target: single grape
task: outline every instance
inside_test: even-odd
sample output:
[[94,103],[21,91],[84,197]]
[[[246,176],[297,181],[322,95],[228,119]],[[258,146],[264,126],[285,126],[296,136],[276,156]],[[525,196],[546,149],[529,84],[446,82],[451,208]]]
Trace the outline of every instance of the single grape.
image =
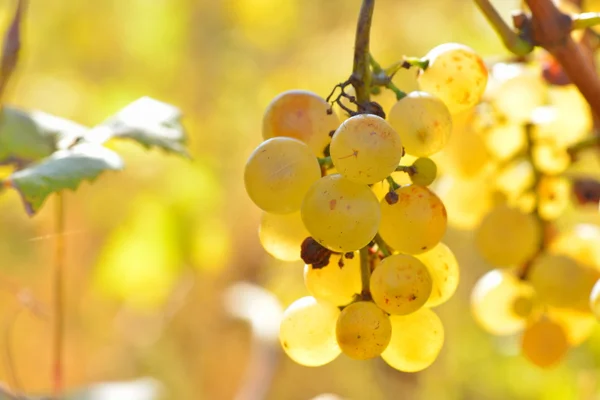
[[382,260],[372,273],[370,281],[370,291],[374,302],[385,311],[391,314],[400,315],[410,314],[423,306],[429,298],[432,290],[432,278],[426,266],[418,259],[409,255],[399,254],[387,257]]
[[497,335],[510,335],[518,332],[524,328],[528,317],[531,312],[534,295],[534,291],[530,284],[521,280],[511,271],[507,269],[495,269],[482,276],[477,282],[473,288],[471,296],[471,309],[476,322],[487,332]]
[[557,323],[543,315],[541,318],[533,322],[527,326],[523,334],[521,346],[522,353],[529,361],[538,366],[543,368],[547,368],[552,366],[559,362],[566,354],[569,348],[566,334],[561,326]]
[[600,280],[598,280],[594,286],[590,295],[590,307],[593,313],[596,317],[596,318],[600,320]]
[[527,143],[526,132],[522,125],[518,125],[514,123],[497,123],[484,131],[483,137],[486,145],[487,151],[497,159],[503,161],[509,160],[522,151],[525,150]]
[[420,310],[408,315],[392,315],[390,319],[392,327],[392,336],[389,345],[382,354],[382,358],[387,364],[396,369],[405,372],[415,372],[420,371],[430,366],[435,360],[439,354],[444,342],[444,328],[437,314],[428,308],[421,308]]
[[454,254],[448,246],[441,242],[430,250],[416,256],[427,268],[432,278],[432,289],[431,294],[425,304],[426,307],[434,307],[446,302],[456,291],[459,281],[459,268],[458,263]]
[[563,173],[569,166],[571,162],[571,158],[566,148],[549,143],[540,143],[533,146],[532,155],[534,164],[540,172],[550,175],[555,175]]
[[380,233],[383,239],[394,249],[400,252],[410,254],[420,254],[434,247],[442,238],[445,233],[447,224],[447,215],[443,202],[431,191],[425,187],[417,185],[410,185],[399,188],[395,191],[398,196],[398,201],[390,205],[385,199],[381,201],[381,217]]
[[338,319],[336,329],[337,342],[343,353],[351,358],[362,360],[377,357],[386,349],[391,337],[391,325],[389,316],[372,302],[360,301],[351,304],[343,309]]
[[299,210],[305,194],[311,185],[321,177],[321,171],[317,159],[305,143],[291,138],[278,137],[267,140],[256,148],[248,160],[245,168],[244,177],[246,190],[250,198],[258,207],[267,212],[281,214],[286,214]]
[[390,110],[388,117],[391,126],[398,132],[407,153],[415,156],[426,157],[438,152],[446,145],[452,131],[452,119],[447,107],[440,99],[428,93],[420,91],[414,91],[394,104]]
[[540,217],[546,220],[553,220],[561,216],[569,204],[572,191],[570,182],[566,177],[552,176],[542,176],[537,187],[538,203],[538,210]]
[[538,251],[541,240],[541,229],[535,217],[504,205],[494,208],[486,215],[475,233],[476,244],[483,257],[491,264],[497,266],[504,266],[519,265],[527,261]]
[[420,89],[439,97],[446,105],[452,114],[458,113],[474,106],[479,102],[485,90],[488,76],[487,68],[480,57],[470,48],[464,45],[455,43],[447,43],[438,46],[429,51],[424,58],[430,62],[427,69],[419,71],[418,80]]
[[336,305],[341,306],[348,304],[353,300],[354,295],[361,293],[361,283],[360,260],[358,254],[351,259],[343,258],[343,267],[338,266],[339,256],[331,256],[329,264],[322,268],[314,268],[310,265],[305,265],[304,274],[304,282],[309,293],[319,300],[326,301]]
[[340,312],[338,308],[328,303],[318,302],[314,297],[304,297],[297,300],[286,309],[282,318],[279,335],[281,344],[286,354],[294,361],[305,366],[321,366],[334,360],[341,352],[336,340],[335,332],[337,319],[339,318]]
[[349,252],[358,250],[368,244],[374,237],[377,232],[381,218],[381,214],[376,197],[367,185],[359,184],[351,181],[338,174],[323,177],[314,183],[307,192],[302,205],[301,214],[305,225],[311,236],[325,247],[337,252]]
[[410,178],[413,184],[424,186],[429,186],[435,180],[437,173],[437,166],[434,161],[429,158],[419,158],[413,163],[412,167],[416,170],[413,174],[410,174]]
[[546,312],[548,316],[562,327],[566,334],[568,342],[572,346],[578,346],[590,337],[594,330],[598,322],[594,315],[587,312],[583,312],[570,309],[558,308],[547,306],[546,308]]
[[278,259],[284,261],[297,261],[301,259],[301,243],[310,235],[304,226],[299,211],[293,213],[282,215],[263,212],[259,228],[259,238],[263,247],[269,254]]
[[357,183],[372,184],[384,179],[392,173],[398,165],[402,154],[402,144],[399,134],[383,119],[373,114],[359,114],[348,119],[341,124],[333,136],[330,148],[330,152],[333,163],[338,172],[348,179]]
[[330,141],[330,132],[335,131],[341,122],[335,113],[329,113],[330,106],[323,98],[312,92],[301,90],[291,90],[282,93],[275,97],[267,107],[263,120],[262,134],[264,139],[281,136],[295,138],[302,141],[308,145],[315,155],[322,157],[324,149]]

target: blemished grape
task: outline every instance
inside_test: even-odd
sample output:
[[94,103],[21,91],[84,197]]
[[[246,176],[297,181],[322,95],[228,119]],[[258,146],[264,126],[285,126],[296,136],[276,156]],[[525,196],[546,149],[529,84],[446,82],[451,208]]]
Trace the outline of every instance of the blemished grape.
[[528,316],[526,303],[531,303],[534,298],[534,289],[525,281],[521,281],[510,269],[495,269],[482,276],[474,286],[471,295],[471,309],[476,322],[487,332],[497,335],[508,335],[516,333],[524,328]]
[[447,106],[451,114],[455,114],[473,107],[479,102],[485,90],[488,76],[487,68],[480,57],[470,48],[464,45],[455,43],[445,43],[434,48],[427,53],[424,59],[429,60],[429,67],[418,74],[418,81],[420,89],[439,97]]
[[398,165],[402,155],[402,142],[399,135],[384,119],[372,114],[359,114],[348,119],[341,124],[332,138],[330,149],[331,158],[335,167],[341,175],[354,182],[366,184],[371,184],[381,181],[391,174]]
[[600,272],[582,264],[571,258],[563,255],[549,254],[542,254],[533,261],[528,278],[541,301],[552,306],[572,309],[584,312],[589,312],[589,296],[595,283],[600,277]]
[[423,308],[411,314],[402,316],[394,315],[390,317],[392,328],[392,336],[388,346],[381,356],[387,364],[396,369],[405,372],[415,372],[420,371],[430,366],[436,359],[439,354],[444,342],[444,328],[437,314],[428,308]]
[[537,187],[538,203],[538,212],[541,218],[548,220],[552,220],[561,216],[569,204],[571,193],[571,185],[568,179],[564,177],[552,176],[543,176],[540,180]]
[[331,304],[323,302],[319,302],[314,298],[309,296],[298,299],[285,310],[281,322],[279,335],[281,344],[286,354],[294,361],[305,366],[321,366],[334,360],[341,352],[336,340],[336,325],[340,312],[338,308]]
[[588,312],[584,312],[568,309],[550,307],[546,307],[546,312],[548,316],[562,327],[566,334],[568,342],[571,346],[575,346],[579,345],[589,338],[593,332],[598,322],[594,315]]
[[426,92],[416,91],[410,93],[392,106],[388,115],[389,124],[398,132],[407,153],[415,156],[426,157],[440,151],[447,143],[452,131],[452,119],[447,107],[440,99]]
[[264,249],[271,255],[277,259],[284,261],[297,261],[301,259],[301,243],[310,235],[304,226],[299,211],[293,213],[282,215],[263,212],[259,228],[259,239]]
[[459,268],[458,263],[454,254],[448,246],[441,242],[430,250],[416,256],[427,268],[432,278],[432,291],[425,305],[427,307],[433,307],[445,303],[456,291],[459,281]]
[[264,139],[281,136],[295,138],[307,144],[316,156],[323,156],[323,152],[330,140],[329,133],[336,130],[340,123],[339,119],[335,113],[328,114],[330,106],[323,98],[312,92],[301,90],[291,90],[282,93],[275,97],[267,107],[263,120],[262,134]]
[[337,252],[349,252],[358,250],[367,245],[374,237],[381,221],[381,211],[376,197],[368,186],[350,181],[338,174],[323,177],[313,184],[307,192],[302,205],[301,213],[304,224],[312,237],[325,247]]
[[361,360],[372,358],[379,356],[387,347],[391,337],[391,325],[389,316],[372,302],[360,301],[351,304],[343,309],[338,319],[336,329],[337,342],[343,353],[351,358]]
[[280,137],[267,140],[258,146],[249,157],[245,168],[244,177],[246,190],[250,198],[258,207],[267,212],[279,214],[286,214],[299,210],[305,194],[311,185],[321,177],[321,171],[317,159],[307,145],[296,139]]
[[432,290],[432,278],[425,264],[413,256],[401,254],[397,254],[384,258],[372,273],[370,281],[370,291],[374,302],[382,309],[390,314],[405,315],[414,312],[423,306],[429,298]]
[[432,248],[441,241],[447,226],[447,215],[443,202],[431,191],[425,187],[417,185],[410,185],[399,188],[395,191],[398,196],[398,201],[390,205],[385,199],[381,201],[381,216],[380,233],[382,237],[393,249],[406,254],[420,254]]
[[343,260],[343,267],[338,266],[339,257],[331,255],[329,264],[322,268],[314,268],[310,265],[305,265],[304,274],[304,282],[309,293],[319,300],[325,301],[340,306],[348,304],[353,300],[354,295],[361,292],[361,283],[360,260],[357,253],[353,258]]
[[526,214],[516,209],[511,208],[505,205],[501,205],[494,208],[485,216],[475,234],[476,244],[483,257],[491,264],[497,266],[504,266],[519,265],[525,262],[535,254],[539,248],[542,234],[538,221],[530,214]]
[[418,158],[412,165],[415,170],[414,174],[410,174],[410,178],[413,184],[424,186],[429,186],[435,180],[437,173],[437,166],[434,161],[429,158]]
[[600,320],[600,280],[598,281],[597,281],[592,290],[590,297],[590,307],[592,311],[596,318]]
[[543,315],[539,320],[535,321],[527,326],[523,334],[521,346],[522,353],[529,361],[538,366],[544,368],[551,367],[560,361],[566,354],[569,348],[569,345],[566,334],[562,327],[557,323]]

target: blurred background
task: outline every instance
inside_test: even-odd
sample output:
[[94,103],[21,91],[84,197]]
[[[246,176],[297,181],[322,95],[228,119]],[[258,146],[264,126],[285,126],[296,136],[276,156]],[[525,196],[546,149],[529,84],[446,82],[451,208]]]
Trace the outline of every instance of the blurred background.
[[[160,399],[256,399],[307,400],[328,392],[349,399],[600,399],[600,335],[598,331],[559,366],[546,372],[528,364],[518,353],[518,338],[497,339],[476,326],[469,311],[469,294],[474,281],[488,269],[474,251],[471,231],[450,227],[444,241],[455,251],[462,268],[461,286],[452,300],[437,309],[446,329],[446,341],[439,359],[425,372],[414,374],[399,373],[379,359],[356,362],[342,355],[328,366],[314,369],[296,365],[283,354],[271,332],[281,309],[307,293],[302,283],[302,263],[284,263],[271,258],[260,246],[257,233],[260,212],[246,196],[241,176],[248,154],[261,142],[262,111],[275,95],[289,89],[307,89],[326,96],[334,85],[349,76],[359,0],[234,0],[212,1],[173,0],[31,1],[24,27],[22,60],[7,97],[8,103],[30,109],[38,109],[91,126],[145,94],[175,105],[183,110],[193,162],[154,151],[149,153],[130,143],[110,143],[126,160],[125,172],[104,174],[94,185],[86,184],[66,197],[68,263],[65,380],[70,390],[96,383],[142,379],[160,389]],[[52,200],[32,220],[26,216],[16,192],[0,196],[0,284],[12,289],[0,291],[0,381],[13,382],[7,360],[12,359],[19,388],[33,394],[50,390],[51,320],[22,311],[13,289],[28,289],[44,309],[51,311],[51,266],[54,242]],[[471,0],[377,0],[372,31],[372,52],[384,66],[407,56],[421,56],[437,44],[450,41],[464,42],[486,57],[507,54]],[[405,71],[397,75],[395,83],[406,92],[416,88],[413,72]],[[14,1],[0,0],[0,21],[5,29],[14,10]],[[495,4],[507,19],[511,9],[519,6],[518,0],[496,0]],[[395,100],[389,93],[379,99],[386,108]],[[131,393],[129,400],[151,398]]]

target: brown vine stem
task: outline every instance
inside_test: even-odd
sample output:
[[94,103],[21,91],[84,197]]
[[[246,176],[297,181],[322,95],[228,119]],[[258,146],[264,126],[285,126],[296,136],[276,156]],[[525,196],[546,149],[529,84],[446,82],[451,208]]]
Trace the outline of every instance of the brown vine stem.
[[53,346],[53,352],[52,356],[53,362],[52,378],[54,389],[54,398],[59,400],[62,396],[63,388],[63,358],[64,336],[64,294],[63,290],[64,278],[65,251],[64,228],[65,221],[64,208],[64,196],[62,192],[58,192],[57,195],[55,209],[55,220],[56,226],[55,231],[56,237],[55,248],[53,289],[54,293],[54,315],[55,321],[54,325]]
[[352,86],[354,87],[356,95],[356,101],[359,106],[359,112],[366,107],[370,100],[371,82],[370,59],[370,32],[375,0],[363,0],[361,7],[357,26],[355,44],[353,68],[351,79]]
[[505,47],[514,54],[521,56],[528,54],[533,50],[533,45],[519,36],[503,19],[494,7],[489,0],[475,0],[475,2],[487,20],[501,39]]
[[26,0],[18,0],[16,10],[13,19],[5,35],[2,53],[2,61],[0,64],[0,99],[2,98],[6,87],[13,73],[16,68],[21,46],[21,24],[27,3]]

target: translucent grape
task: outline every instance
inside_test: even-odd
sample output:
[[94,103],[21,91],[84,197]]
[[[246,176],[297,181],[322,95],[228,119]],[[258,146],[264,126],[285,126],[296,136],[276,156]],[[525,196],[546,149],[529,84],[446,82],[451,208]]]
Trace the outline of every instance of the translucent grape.
[[353,300],[354,295],[361,292],[361,282],[360,261],[357,253],[352,259],[343,259],[344,266],[341,269],[338,264],[339,257],[332,256],[328,265],[323,268],[314,268],[310,265],[306,265],[304,271],[304,282],[310,294],[319,300],[326,301],[336,305],[341,306],[348,304]]
[[600,271],[600,227],[592,224],[577,224],[571,229],[560,233],[551,243],[549,247],[549,252],[557,254],[562,254],[570,257],[585,265],[592,267]]
[[579,345],[589,338],[593,332],[597,324],[596,318],[588,312],[582,312],[574,310],[561,308],[547,307],[546,312],[548,316],[562,327],[565,332],[568,341],[571,346],[575,346]]
[[301,214],[305,225],[312,237],[324,246],[336,252],[348,252],[355,251],[367,245],[374,237],[377,232],[381,218],[381,213],[377,199],[368,186],[356,183],[344,178],[339,173],[321,178],[311,186],[306,195],[302,204]]
[[407,153],[415,156],[426,157],[440,151],[446,144],[452,131],[452,119],[447,107],[440,99],[425,92],[416,91],[410,93],[393,105],[388,114],[390,125],[398,132]]
[[341,352],[336,340],[335,332],[337,320],[340,314],[339,309],[331,304],[319,302],[312,297],[304,297],[297,300],[286,309],[282,318],[279,335],[281,344],[286,354],[294,361],[305,366],[321,366],[334,360]]
[[300,260],[301,246],[302,242],[310,235],[304,226],[301,218],[300,211],[285,215],[265,213],[263,212],[259,228],[259,238],[263,247],[269,254],[278,259],[284,261],[296,261]]
[[415,170],[415,173],[410,175],[410,178],[413,184],[424,186],[428,186],[435,180],[437,173],[437,166],[434,161],[429,158],[418,158],[412,165]]
[[592,311],[596,318],[600,320],[600,281],[599,279],[594,286],[590,296],[590,307]]
[[381,181],[391,174],[398,165],[402,154],[402,144],[399,134],[383,119],[373,114],[359,114],[348,119],[341,124],[333,136],[330,148],[331,158],[338,172],[348,179],[358,183],[371,184]]
[[385,199],[381,201],[381,220],[380,233],[382,237],[391,247],[400,252],[410,254],[420,254],[435,246],[442,238],[445,233],[447,225],[447,214],[443,203],[435,194],[426,187],[415,185],[410,185],[399,188],[395,191],[398,196],[398,202],[389,205]]
[[481,58],[470,48],[464,45],[455,43],[445,43],[434,48],[428,52],[424,59],[429,60],[429,65],[427,69],[419,72],[418,79],[419,87],[424,91],[428,92],[440,98],[446,105],[452,114],[460,112],[473,107],[479,102],[486,88],[488,72]]
[[383,352],[388,345],[391,337],[391,325],[389,316],[372,302],[363,301],[359,301],[344,308],[339,317],[337,322],[336,331],[337,341],[343,353],[351,358],[361,360],[377,357]]
[[520,265],[529,259],[537,252],[541,239],[541,229],[536,219],[530,214],[526,214],[505,205],[494,207],[484,218],[475,234],[476,244],[483,257],[492,265],[501,266]]
[[525,303],[530,303],[534,297],[534,290],[528,283],[517,278],[513,272],[507,269],[495,269],[482,276],[477,282],[473,288],[471,296],[471,306],[473,315],[477,323],[487,332],[497,335],[510,335],[518,332],[524,328],[528,316],[527,309],[532,310]]
[[390,317],[392,328],[392,336],[389,344],[385,351],[381,355],[385,362],[395,369],[405,372],[415,372],[420,371],[430,366],[435,360],[439,354],[444,342],[444,329],[442,323],[436,313],[427,308],[423,308],[411,314],[402,316],[394,315]]
[[384,258],[374,270],[370,280],[370,291],[374,302],[385,311],[391,314],[402,315],[409,314],[421,308],[429,299],[432,289],[432,278],[425,264],[413,256],[399,254]]
[[485,131],[484,138],[488,152],[499,160],[507,160],[512,158],[517,154],[525,149],[527,143],[525,129],[520,125],[512,123],[499,124],[494,125]]
[[311,185],[321,177],[321,171],[317,159],[305,143],[295,139],[279,137],[265,141],[255,149],[248,160],[245,168],[244,177],[246,190],[250,198],[258,207],[267,212],[281,214],[290,213],[299,210],[306,192]]
[[427,268],[432,278],[432,291],[425,305],[427,307],[432,307],[437,306],[447,301],[456,291],[459,281],[459,267],[455,256],[449,247],[441,242],[430,250],[416,256]]
[[330,132],[335,131],[341,122],[335,113],[328,114],[330,106],[323,98],[312,92],[300,90],[290,90],[282,93],[275,97],[268,106],[264,115],[262,131],[264,139],[281,136],[299,139],[308,145],[315,155],[322,156],[325,148],[330,141]]
[[566,354],[569,348],[566,334],[560,325],[544,316],[543,317],[527,326],[523,334],[521,346],[522,353],[529,361],[538,366],[543,368],[547,368],[552,366],[559,362]]

